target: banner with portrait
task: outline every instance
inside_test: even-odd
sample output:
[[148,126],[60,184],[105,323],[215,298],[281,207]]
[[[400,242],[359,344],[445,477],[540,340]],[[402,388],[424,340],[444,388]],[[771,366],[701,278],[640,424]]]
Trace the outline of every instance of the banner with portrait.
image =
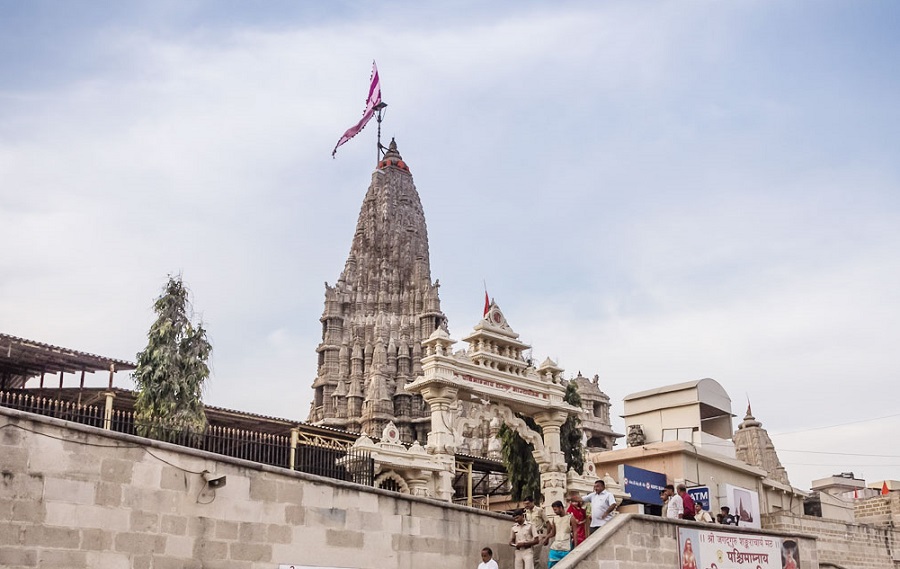
[[797,541],[772,536],[714,531],[702,529],[678,528],[678,544],[680,569],[798,569],[800,565],[800,553]]

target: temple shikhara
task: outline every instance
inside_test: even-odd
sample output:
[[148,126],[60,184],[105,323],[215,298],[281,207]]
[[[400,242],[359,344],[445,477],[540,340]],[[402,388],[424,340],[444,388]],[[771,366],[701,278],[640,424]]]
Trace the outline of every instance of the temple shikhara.
[[[433,425],[431,412],[420,394],[404,389],[422,375],[423,342],[440,329],[449,334],[446,317],[440,308],[439,281],[432,281],[426,223],[423,208],[409,168],[393,139],[376,168],[361,208],[345,268],[333,286],[326,283],[325,304],[322,316],[322,340],[318,347],[318,369],[313,385],[315,392],[308,419],[311,423],[379,437],[389,423],[397,429],[399,442],[426,444]],[[582,399],[582,424],[585,446],[591,450],[611,449],[618,435],[611,429],[608,397],[600,390],[597,377],[588,380],[579,373],[574,380]],[[530,347],[516,340],[507,326],[503,353],[485,354],[483,331],[464,339],[480,339],[469,346],[475,358],[496,360],[502,368],[525,377],[539,372],[524,352]],[[470,455],[499,458],[499,449],[493,440],[496,431],[486,419],[482,424],[467,425],[460,449]],[[457,403],[457,413],[471,416],[480,403],[474,400]],[[551,366],[557,375],[563,370],[547,360],[540,367]]]

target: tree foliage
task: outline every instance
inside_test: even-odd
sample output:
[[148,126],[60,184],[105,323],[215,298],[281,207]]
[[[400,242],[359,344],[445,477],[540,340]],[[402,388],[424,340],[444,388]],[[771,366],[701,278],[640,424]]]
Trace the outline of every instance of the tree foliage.
[[155,301],[154,308],[157,316],[148,333],[148,343],[145,349],[137,355],[137,367],[133,375],[137,390],[135,405],[135,423],[139,435],[164,440],[172,440],[175,435],[185,432],[198,433],[206,427],[206,418],[202,402],[202,391],[210,372],[207,364],[212,348],[201,323],[192,324],[193,314],[186,289],[180,276],[170,276],[162,295]]
[[[581,420],[576,413],[568,417],[560,429],[560,436],[561,448],[564,454],[567,467],[574,470],[579,474],[583,474],[584,460],[583,433],[581,427]],[[564,398],[565,402],[580,409],[582,404],[581,397],[577,390],[577,386],[574,381],[568,381]]]
[[[508,473],[512,499],[517,502],[531,495],[539,502],[541,494],[541,484],[539,467],[533,455],[533,445],[527,442],[515,431],[504,424],[498,434],[502,444],[502,458]],[[579,415],[569,415],[565,422],[560,428],[560,442],[567,466],[582,475],[584,466],[582,438]],[[580,409],[582,401],[574,381],[570,381],[567,385],[564,401]],[[542,434],[542,430],[532,418],[520,415],[531,429]]]
[[[536,501],[540,502],[541,490],[540,471],[537,463],[533,455],[533,445],[527,442],[517,433],[504,423],[498,432],[498,436],[502,443],[502,458],[508,474],[511,496],[514,501],[520,501],[526,497],[532,496]],[[540,433],[542,431],[531,418],[523,417],[530,428]]]

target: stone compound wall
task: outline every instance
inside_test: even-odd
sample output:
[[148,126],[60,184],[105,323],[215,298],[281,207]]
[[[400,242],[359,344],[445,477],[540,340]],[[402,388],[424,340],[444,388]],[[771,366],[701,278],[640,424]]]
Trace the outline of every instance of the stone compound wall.
[[857,522],[871,524],[878,526],[891,526],[896,527],[900,526],[900,492],[892,492],[886,496],[880,495],[854,501],[854,516]]
[[895,569],[900,567],[900,533],[892,528],[878,527],[868,524],[851,523],[810,516],[800,516],[787,513],[778,513],[763,517],[763,523],[772,528],[784,531],[816,535],[820,563],[822,567],[835,567],[859,569]]
[[[475,567],[483,546],[492,546],[503,567],[513,566],[507,540],[511,521],[504,516],[275,468],[11,410],[0,407],[0,539],[0,567],[123,569],[268,569],[290,564],[381,569],[435,567]],[[205,470],[227,476],[227,485],[216,490],[208,490],[200,473]]]
[[[554,569],[653,569],[680,567],[677,540],[677,530],[679,526],[694,528],[703,527],[722,530],[724,526],[714,526],[697,522],[670,520],[654,516],[635,514],[618,514],[604,528],[593,535],[554,566]],[[737,533],[747,533],[797,539],[801,553],[800,569],[818,569],[816,550],[816,541],[813,537],[766,530],[748,529],[729,527],[727,531]]]

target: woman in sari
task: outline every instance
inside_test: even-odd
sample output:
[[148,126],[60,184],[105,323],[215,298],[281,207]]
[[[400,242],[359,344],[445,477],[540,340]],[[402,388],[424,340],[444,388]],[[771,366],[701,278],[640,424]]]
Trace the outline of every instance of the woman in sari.
[[586,533],[587,513],[580,496],[576,491],[570,494],[568,501],[569,503],[567,513],[572,515],[576,522],[576,530],[574,534],[574,546],[577,546],[586,539]]

